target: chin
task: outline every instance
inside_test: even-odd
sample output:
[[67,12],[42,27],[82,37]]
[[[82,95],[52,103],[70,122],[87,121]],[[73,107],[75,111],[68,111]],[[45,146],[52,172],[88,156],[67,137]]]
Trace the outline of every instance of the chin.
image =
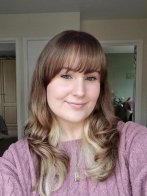
[[69,119],[66,121],[73,123],[81,123],[87,118],[84,118],[80,119]]

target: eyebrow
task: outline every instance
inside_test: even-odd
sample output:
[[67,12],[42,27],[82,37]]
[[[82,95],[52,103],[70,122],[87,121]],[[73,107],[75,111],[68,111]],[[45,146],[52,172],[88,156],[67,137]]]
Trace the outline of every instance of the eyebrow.
[[[61,69],[65,69],[67,74],[69,71],[77,72],[79,71],[75,71],[75,69],[68,67],[64,67]],[[96,72],[94,73],[100,73],[100,70],[95,71],[97,70],[91,70],[91,71],[86,73],[86,70],[84,74],[88,74]]]

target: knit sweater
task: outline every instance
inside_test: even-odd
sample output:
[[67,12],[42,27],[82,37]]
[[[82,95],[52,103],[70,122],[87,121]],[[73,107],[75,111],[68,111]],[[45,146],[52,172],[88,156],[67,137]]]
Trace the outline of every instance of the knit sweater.
[[[124,123],[120,122],[118,125],[118,130],[120,134],[119,157],[114,171],[111,176],[102,182],[98,181],[93,181],[87,178],[82,174],[81,179],[78,183],[74,181],[74,174],[77,157],[77,150],[80,150],[80,140],[75,140],[64,142],[62,144],[62,148],[66,151],[70,158],[70,168],[67,176],[61,188],[57,191],[50,194],[53,196],[147,196],[147,129],[140,125],[130,122]],[[13,144],[9,148],[0,159],[0,196],[40,196],[37,192],[32,189],[36,181],[36,177],[35,173],[36,169],[36,158],[35,154],[30,153],[28,146],[27,140],[23,139]],[[83,166],[81,162],[79,168],[80,166],[81,172]]]

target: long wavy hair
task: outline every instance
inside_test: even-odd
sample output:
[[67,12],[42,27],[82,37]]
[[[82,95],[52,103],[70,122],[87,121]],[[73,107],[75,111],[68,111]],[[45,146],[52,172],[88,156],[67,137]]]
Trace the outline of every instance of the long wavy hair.
[[[51,192],[57,190],[61,187],[68,172],[69,158],[66,153],[59,148],[60,140],[60,128],[56,120],[56,118],[50,109],[47,102],[47,86],[51,81],[61,70],[65,66],[73,69],[78,72],[91,73],[89,72],[100,71],[100,94],[95,107],[89,117],[85,120],[84,133],[82,144],[82,149],[86,162],[85,175],[94,180],[105,180],[113,171],[115,167],[118,155],[119,134],[117,130],[117,119],[114,114],[109,87],[107,79],[107,67],[106,58],[102,48],[98,40],[91,35],[85,32],[70,30],[61,33],[52,38],[45,47],[39,56],[33,76],[29,102],[29,110],[30,112],[28,120],[25,127],[25,134],[31,151],[36,154],[38,162],[38,167],[36,172],[37,180],[35,188],[39,193],[42,196],[50,195]],[[52,183],[52,179],[56,176],[56,182],[54,186]]]

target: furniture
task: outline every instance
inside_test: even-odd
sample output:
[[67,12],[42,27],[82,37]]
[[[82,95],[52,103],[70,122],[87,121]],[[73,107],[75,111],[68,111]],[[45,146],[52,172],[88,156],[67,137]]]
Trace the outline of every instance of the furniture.
[[2,156],[4,152],[8,149],[11,144],[16,142],[17,141],[17,137],[9,137],[5,135],[2,139],[2,135],[0,138],[0,156]]
[[2,117],[1,115],[0,117],[0,133],[5,134],[3,135],[8,135],[8,130],[5,122],[3,118]]

